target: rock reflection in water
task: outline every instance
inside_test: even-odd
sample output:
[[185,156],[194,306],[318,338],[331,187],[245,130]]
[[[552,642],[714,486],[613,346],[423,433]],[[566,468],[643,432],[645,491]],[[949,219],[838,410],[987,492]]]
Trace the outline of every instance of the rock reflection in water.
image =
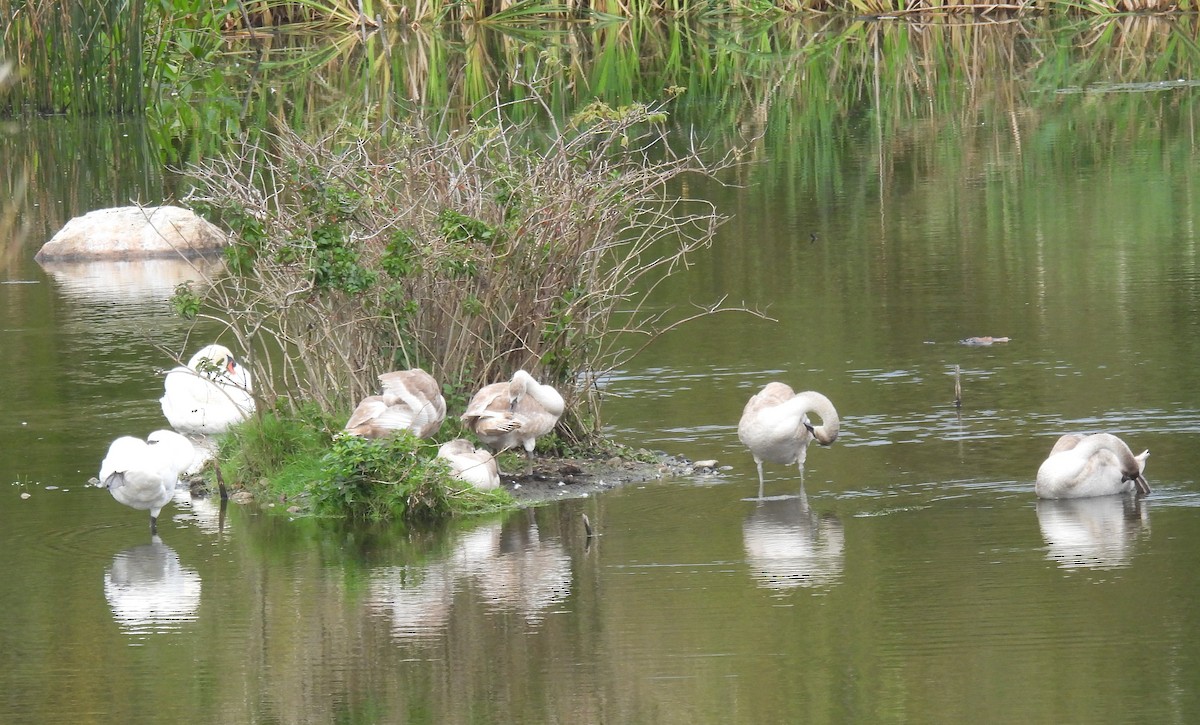
[[183,486],[174,493],[173,503],[176,512],[172,520],[192,522],[204,533],[216,535],[224,532],[225,517],[227,512],[227,501],[222,501],[217,495],[207,496],[194,495]]
[[461,535],[450,554],[440,561],[420,566],[394,566],[376,569],[371,576],[369,607],[391,618],[393,635],[399,637],[439,636],[446,626],[457,600],[461,603],[469,601],[464,592],[472,584],[478,589],[487,608],[514,611],[531,624],[539,623],[550,608],[566,599],[571,589],[571,559],[558,540],[542,539],[535,520],[518,515],[503,523],[487,524]]
[[1058,563],[1062,568],[1115,568],[1128,566],[1133,552],[1133,545],[1142,532],[1149,529],[1148,507],[1144,499],[1122,495],[1078,499],[1038,500],[1035,508],[1042,535],[1047,545],[1047,558]]
[[81,301],[107,303],[116,302],[127,303],[161,301],[171,298],[176,286],[184,282],[204,280],[219,267],[216,262],[200,260],[168,259],[145,259],[125,261],[46,261],[41,263],[46,272],[50,274],[65,296]]
[[183,567],[176,552],[155,535],[150,543],[133,547],[117,553],[104,578],[104,592],[115,619],[122,628],[132,633],[145,633],[178,630],[181,624],[195,620],[200,602],[201,580],[197,571]]
[[779,590],[800,587],[819,587],[832,585],[840,579],[843,570],[844,530],[840,521],[832,514],[819,514],[812,510],[802,488],[799,496],[766,499],[756,502],[754,509],[743,522],[744,545],[751,574],[761,586]]

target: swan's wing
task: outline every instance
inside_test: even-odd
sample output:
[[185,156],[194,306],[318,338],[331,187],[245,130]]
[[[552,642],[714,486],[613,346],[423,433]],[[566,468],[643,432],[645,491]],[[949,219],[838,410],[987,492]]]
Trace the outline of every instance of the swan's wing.
[[388,407],[386,403],[378,396],[370,396],[362,401],[354,411],[346,424],[345,429],[349,430],[367,423],[375,419],[384,413]]
[[189,410],[208,405],[219,400],[226,400],[226,394],[216,386],[211,378],[186,367],[177,367],[168,372],[164,381],[165,398],[173,407]]
[[509,407],[508,401],[503,399],[508,389],[508,383],[495,383],[484,387],[472,398],[461,418],[465,423],[469,419],[487,415],[497,412],[507,411]]
[[1073,449],[1083,440],[1084,436],[1077,434],[1067,434],[1060,437],[1051,449],[1050,455]]
[[108,479],[118,474],[122,474],[126,471],[138,465],[139,461],[145,456],[147,445],[145,441],[131,436],[123,436],[112,442],[106,455],[102,462],[98,478],[102,486],[108,486]]
[[190,468],[197,454],[196,449],[191,440],[180,434],[170,430],[161,429],[153,432],[147,437],[147,450],[155,455],[169,477],[175,479],[182,473]]
[[444,398],[436,381],[421,369],[408,370],[382,374],[378,377],[384,388],[385,396],[392,396],[403,410],[394,411],[395,418],[387,425],[406,428],[419,437],[427,437],[434,434],[440,427],[445,417],[446,407]]
[[481,415],[475,416],[468,424],[468,428],[480,436],[497,436],[523,428],[523,421],[511,412],[497,413],[485,410]]
[[378,378],[383,388],[384,393],[396,395],[413,395],[428,399],[432,399],[441,395],[441,390],[436,380],[422,369],[414,368],[409,370],[397,371],[380,374]]

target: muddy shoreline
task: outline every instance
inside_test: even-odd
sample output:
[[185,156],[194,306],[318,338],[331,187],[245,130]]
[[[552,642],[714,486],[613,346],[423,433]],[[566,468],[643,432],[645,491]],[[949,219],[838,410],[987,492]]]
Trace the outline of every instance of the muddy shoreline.
[[718,475],[721,471],[716,461],[692,461],[680,456],[672,456],[662,452],[643,452],[642,457],[654,460],[633,460],[617,457],[602,459],[540,457],[535,459],[533,473],[527,476],[502,472],[502,486],[519,502],[527,504],[540,503],[553,500],[586,496],[636,483],[671,478]]

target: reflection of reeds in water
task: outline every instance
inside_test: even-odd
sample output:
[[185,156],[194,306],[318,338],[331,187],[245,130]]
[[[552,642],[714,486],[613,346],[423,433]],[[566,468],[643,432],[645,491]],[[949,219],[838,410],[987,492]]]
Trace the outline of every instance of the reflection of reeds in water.
[[[0,204],[0,275],[13,264],[20,252],[26,229],[25,225],[18,221],[18,212],[24,200],[27,180],[26,167],[23,165],[5,168],[3,182],[3,200]],[[10,62],[0,59],[0,91],[4,91],[12,82],[14,65]],[[0,125],[0,137],[11,132]]]

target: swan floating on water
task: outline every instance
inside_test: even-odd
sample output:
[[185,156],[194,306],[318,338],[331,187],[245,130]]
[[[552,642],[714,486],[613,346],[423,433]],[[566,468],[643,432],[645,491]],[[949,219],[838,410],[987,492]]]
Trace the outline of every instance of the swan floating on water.
[[350,434],[370,438],[387,437],[400,430],[410,430],[417,438],[426,438],[438,433],[446,414],[446,404],[437,381],[422,369],[414,368],[407,370],[385,373],[378,376],[384,392],[380,395],[368,396],[362,400],[353,412],[345,427]]
[[521,447],[525,449],[527,462],[526,475],[532,473],[532,455],[538,438],[553,430],[565,408],[564,398],[551,386],[539,383],[526,371],[518,370],[508,382],[489,384],[475,394],[461,418],[465,427],[476,435],[492,452],[497,454],[509,448]]
[[[840,419],[831,401],[823,394],[812,391],[797,393],[788,385],[778,382],[770,382],[747,402],[738,426],[739,440],[750,449],[755,461],[759,480],[759,499],[763,496],[763,462],[788,465],[797,464],[802,476],[808,444],[813,440],[824,446],[831,445],[839,435]],[[821,419],[821,426],[813,426],[809,420],[809,414],[814,414]]]
[[164,384],[165,394],[160,400],[162,410],[173,429],[186,434],[209,435],[223,433],[232,425],[248,418],[255,408],[249,371],[239,363],[229,349],[219,344],[213,344],[204,347],[193,355],[186,366],[177,366],[167,373]]
[[1078,498],[1119,494],[1135,491],[1140,495],[1148,494],[1150,489],[1143,474],[1149,450],[1134,457],[1130,448],[1117,436],[1105,433],[1088,435],[1070,434],[1060,437],[1053,447],[1048,458],[1039,467],[1034,490],[1038,497],[1047,499]]
[[494,457],[489,451],[475,448],[468,440],[459,438],[443,444],[439,447],[438,457],[446,461],[455,476],[481,490],[497,489],[500,485],[499,471]]
[[149,510],[151,534],[157,533],[157,519],[162,507],[172,499],[181,473],[190,466],[195,455],[195,449],[191,441],[184,436],[170,430],[158,430],[151,433],[145,441],[131,436],[123,436],[113,441],[102,463],[98,479],[101,486],[106,488],[118,502],[139,510]]

